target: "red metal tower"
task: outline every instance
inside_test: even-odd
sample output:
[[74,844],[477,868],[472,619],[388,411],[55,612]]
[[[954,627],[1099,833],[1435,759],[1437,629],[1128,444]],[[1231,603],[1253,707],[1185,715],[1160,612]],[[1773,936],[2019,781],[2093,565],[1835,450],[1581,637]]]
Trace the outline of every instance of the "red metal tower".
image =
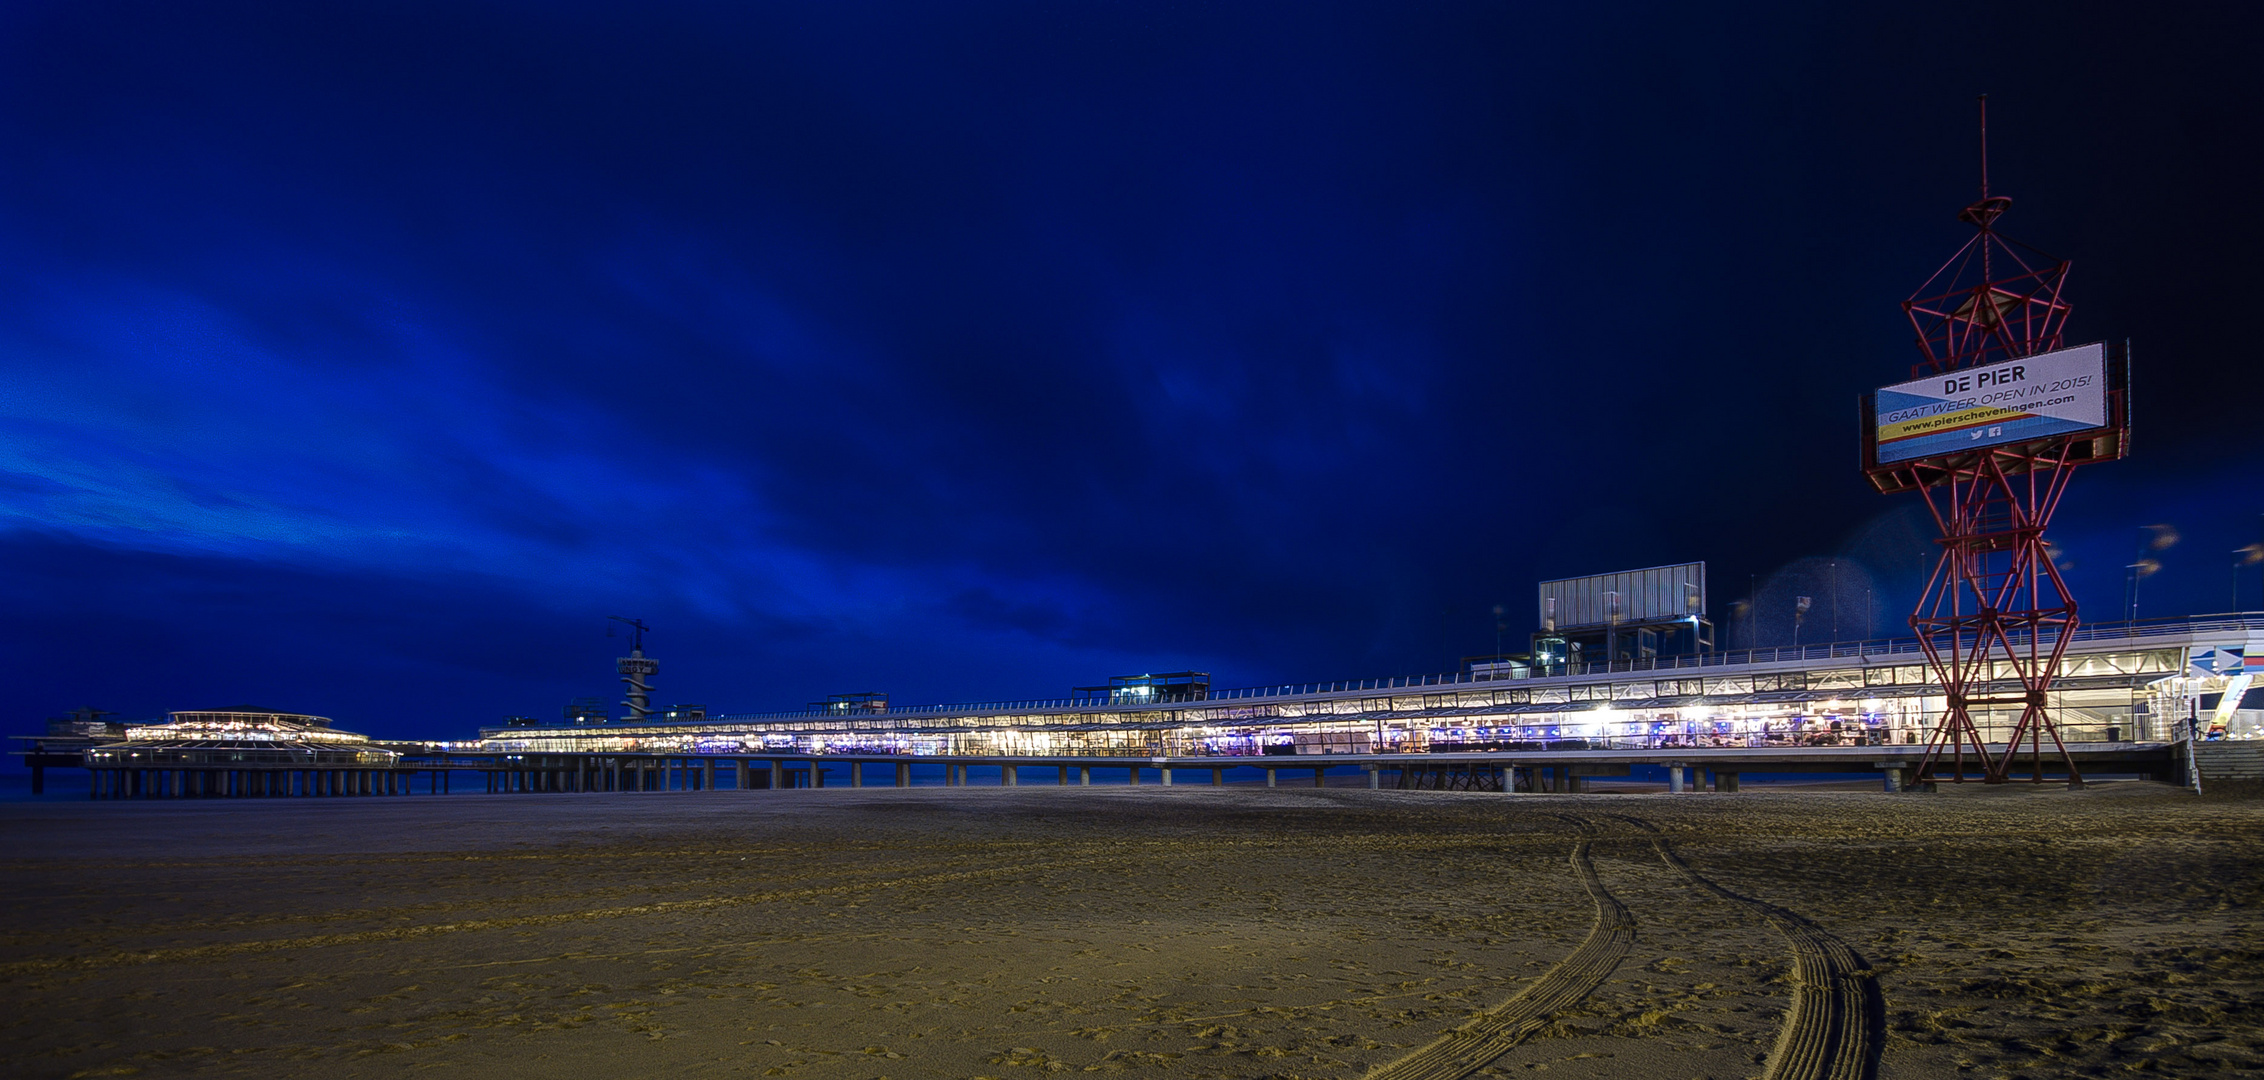
[[[2014,408],[1988,407],[1986,397],[1947,402],[1933,435],[1940,452],[1881,464],[1879,409],[1867,408],[1871,423],[1865,449],[1866,474],[1881,492],[1920,491],[1940,530],[1940,556],[1910,622],[1946,696],[1946,706],[1928,740],[1917,776],[1926,781],[1943,765],[1950,780],[1963,782],[1968,748],[1986,783],[2004,783],[2025,739],[2035,758],[2033,780],[2043,780],[2045,740],[2054,744],[2072,786],[2082,781],[2047,711],[2047,695],[2078,620],[2077,604],[2046,551],[2044,533],[2076,464],[2122,457],[2127,443],[2126,350],[2119,346],[2105,350],[2106,425],[2030,438],[2001,435],[2013,422],[1990,427],[1998,418],[2032,419]],[[1988,191],[1985,96],[1981,116],[1982,162],[1981,197],[1957,215],[1977,233],[1902,305],[1924,359],[1912,367],[1912,378],[1941,377],[1944,387],[2019,375],[2007,362],[2059,351],[2070,305],[2061,292],[2071,264],[2004,237],[1993,228],[2012,200]],[[1972,715],[1996,706],[2018,706],[2020,717],[2000,755],[1992,755]],[[1970,429],[1974,450],[1942,444],[1942,434]],[[1987,368],[1989,373],[1960,379],[1951,373]],[[1982,443],[1984,434],[2007,440]]]

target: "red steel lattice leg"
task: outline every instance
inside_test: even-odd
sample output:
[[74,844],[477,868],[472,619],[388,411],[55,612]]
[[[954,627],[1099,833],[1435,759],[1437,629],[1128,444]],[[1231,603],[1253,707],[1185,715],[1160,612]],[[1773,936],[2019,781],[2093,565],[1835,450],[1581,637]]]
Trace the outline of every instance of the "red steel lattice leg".
[[[1945,710],[1928,739],[1917,775],[1931,781],[1937,763],[1947,764],[1952,782],[1964,782],[1968,747],[1988,784],[2005,782],[2025,739],[2034,757],[2033,781],[2043,780],[2043,741],[2048,737],[2066,768],[2070,785],[2081,785],[2080,774],[2050,718],[2047,696],[2078,620],[2075,602],[2045,551],[2043,533],[2073,471],[2070,440],[1988,451],[1951,470],[1936,487],[1921,487],[1941,532],[1941,556],[1910,622],[1946,696]],[[1975,707],[2018,704],[2021,712],[2001,756],[1992,756],[1972,714]]]

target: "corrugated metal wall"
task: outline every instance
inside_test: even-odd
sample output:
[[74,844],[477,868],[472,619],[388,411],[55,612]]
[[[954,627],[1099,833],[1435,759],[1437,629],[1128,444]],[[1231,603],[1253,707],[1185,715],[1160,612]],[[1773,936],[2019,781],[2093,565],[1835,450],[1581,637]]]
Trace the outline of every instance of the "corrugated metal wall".
[[1608,594],[1616,592],[1618,623],[1658,622],[1706,612],[1705,563],[1701,561],[1605,574],[1546,581],[1538,584],[1537,625],[1546,625],[1550,599],[1556,599],[1556,626],[1561,629],[1609,625],[1614,619]]

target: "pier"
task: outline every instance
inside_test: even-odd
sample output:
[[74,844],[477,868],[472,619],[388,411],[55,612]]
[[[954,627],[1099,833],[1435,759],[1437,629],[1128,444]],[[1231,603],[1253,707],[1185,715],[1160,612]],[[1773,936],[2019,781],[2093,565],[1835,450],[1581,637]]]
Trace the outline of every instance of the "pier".
[[[1738,792],[1743,774],[1878,774],[1883,791],[1908,790],[1923,749],[1908,745],[1783,748],[1687,748],[1673,751],[1573,750],[1519,752],[1342,754],[1223,757],[916,756],[877,754],[404,754],[388,768],[100,767],[91,770],[91,799],[362,797],[460,793],[533,794],[771,791],[913,787],[915,766],[942,767],[943,787],[1102,786],[1224,787],[1231,782],[1276,788],[1325,786],[1331,774],[1352,774],[1367,789],[1577,794],[1596,780],[1629,777],[1637,766],[1664,767],[1669,792]],[[2175,783],[2186,774],[2181,744],[2151,743],[2079,743],[2069,747],[2088,776],[2127,775]],[[1979,783],[1981,767],[1975,762],[1965,776]]]

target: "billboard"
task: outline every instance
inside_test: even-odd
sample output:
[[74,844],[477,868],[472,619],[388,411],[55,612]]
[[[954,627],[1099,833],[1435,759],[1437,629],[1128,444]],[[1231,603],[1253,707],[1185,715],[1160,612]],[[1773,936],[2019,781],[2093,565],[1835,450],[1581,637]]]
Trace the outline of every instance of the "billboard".
[[1913,380],[1880,389],[1872,396],[1871,423],[1876,465],[1886,465],[2106,427],[2109,422],[2108,356],[2104,343],[2096,343]]
[[1621,624],[1658,623],[1705,613],[1705,565],[1703,561],[1540,582],[1538,588],[1540,625],[1547,628],[1553,618],[1556,629],[1565,630]]

